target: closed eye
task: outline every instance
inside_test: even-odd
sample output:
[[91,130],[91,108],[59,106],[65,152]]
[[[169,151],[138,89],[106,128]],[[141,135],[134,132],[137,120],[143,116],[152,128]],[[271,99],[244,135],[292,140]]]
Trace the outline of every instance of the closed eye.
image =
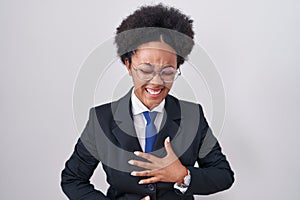
[[139,70],[145,74],[152,74],[153,72],[153,70],[147,69],[141,69]]
[[166,76],[171,76],[175,74],[177,73],[175,72],[177,72],[175,68],[168,66],[167,66],[161,71],[161,75]]
[[139,66],[140,71],[146,74],[150,74],[154,72],[154,66],[149,63],[144,63]]

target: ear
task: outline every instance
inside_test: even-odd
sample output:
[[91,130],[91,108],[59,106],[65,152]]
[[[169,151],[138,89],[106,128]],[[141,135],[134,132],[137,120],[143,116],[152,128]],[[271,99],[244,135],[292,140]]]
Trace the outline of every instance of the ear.
[[128,71],[130,76],[132,75],[131,68],[128,58],[126,58],[125,61],[125,65]]

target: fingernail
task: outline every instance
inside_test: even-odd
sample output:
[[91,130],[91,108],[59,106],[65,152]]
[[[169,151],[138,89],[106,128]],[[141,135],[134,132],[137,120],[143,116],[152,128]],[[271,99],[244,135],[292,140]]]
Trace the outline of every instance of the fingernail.
[[138,151],[134,151],[134,154],[138,156],[140,155],[140,152]]
[[167,142],[170,143],[170,138],[169,135],[166,139]]
[[133,160],[129,160],[128,163],[131,165],[133,165],[134,161],[133,163]]
[[143,181],[142,180],[137,183],[139,184],[143,184]]
[[136,176],[136,172],[134,171],[132,172],[131,173],[132,176]]
[[145,200],[150,200],[150,198],[151,197],[147,196],[146,195]]

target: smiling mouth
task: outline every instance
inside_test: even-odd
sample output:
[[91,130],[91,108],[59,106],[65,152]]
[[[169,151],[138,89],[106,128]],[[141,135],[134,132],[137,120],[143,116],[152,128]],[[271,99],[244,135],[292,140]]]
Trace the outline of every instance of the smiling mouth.
[[146,90],[145,88],[146,92],[152,95],[159,95],[162,91],[162,89],[154,89],[146,88]]

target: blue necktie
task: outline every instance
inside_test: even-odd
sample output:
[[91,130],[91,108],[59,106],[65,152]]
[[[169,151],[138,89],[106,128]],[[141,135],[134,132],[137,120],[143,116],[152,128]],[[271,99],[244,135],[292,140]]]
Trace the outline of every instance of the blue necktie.
[[143,114],[147,122],[146,127],[146,137],[145,152],[148,153],[152,151],[152,148],[156,138],[157,132],[157,130],[154,124],[154,122],[157,112],[151,112],[145,111],[147,112],[143,112]]

